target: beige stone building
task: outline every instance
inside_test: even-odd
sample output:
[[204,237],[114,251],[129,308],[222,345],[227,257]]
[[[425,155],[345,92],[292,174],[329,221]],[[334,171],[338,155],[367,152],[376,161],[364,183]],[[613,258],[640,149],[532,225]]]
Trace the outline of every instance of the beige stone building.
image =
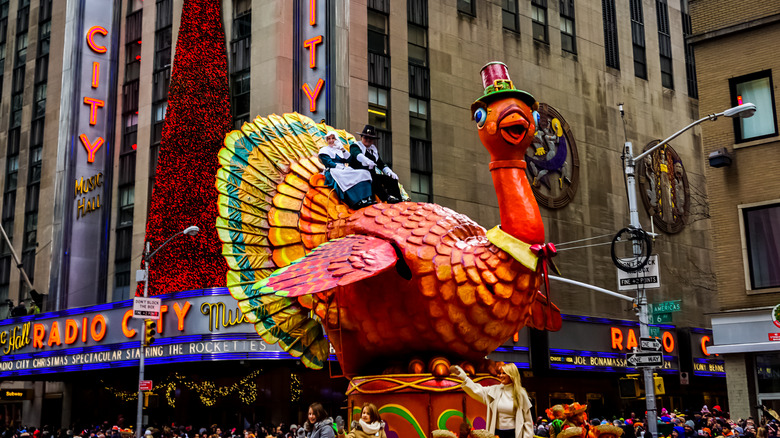
[[780,263],[778,255],[780,220],[777,176],[763,169],[772,169],[780,158],[778,151],[777,105],[774,86],[780,66],[769,45],[762,42],[776,40],[780,35],[780,24],[777,13],[780,1],[760,2],[744,8],[726,8],[727,2],[694,0],[691,4],[693,35],[690,40],[695,45],[700,95],[700,114],[714,113],[743,102],[756,103],[757,111],[753,117],[732,123],[709,123],[702,127],[705,154],[728,155],[730,164],[722,167],[708,167],[706,171],[712,220],[713,262],[717,276],[716,312],[712,314],[715,346],[710,349],[725,356],[729,397],[733,417],[756,416],[755,406],[761,404],[777,409],[780,405],[780,385],[777,378],[780,367],[780,346],[777,342],[778,318],[776,307],[780,301]]
[[[515,86],[536,96],[544,135],[528,154],[530,180],[535,184],[548,240],[560,246],[556,262],[566,278],[617,291],[619,277],[610,252],[611,239],[629,223],[622,155],[623,143],[633,142],[634,153],[697,119],[700,111],[693,54],[684,36],[692,34],[686,1],[670,0],[455,0],[223,0],[222,9],[230,71],[231,101],[235,127],[256,116],[296,110],[357,134],[369,122],[381,132],[380,149],[413,200],[435,202],[467,215],[487,229],[499,224],[499,213],[487,155],[479,140],[469,106],[484,93],[479,72],[488,61],[504,61]],[[3,203],[2,222],[36,290],[46,296],[44,311],[127,300],[132,296],[144,243],[144,234],[183,0],[126,0],[111,2],[115,19],[100,23],[87,1],[0,0],[0,29],[5,55],[0,120]],[[699,129],[675,140],[639,174],[640,219],[644,228],[655,232],[652,254],[657,254],[661,287],[647,290],[651,304],[680,299],[681,310],[669,319],[659,319],[657,329],[671,333],[663,373],[668,390],[660,405],[676,409],[703,403],[726,404],[722,365],[710,357],[690,353],[708,340],[709,313],[717,311],[713,237],[732,222],[710,222],[730,193],[708,202],[705,151]],[[633,304],[587,289],[553,281],[551,297],[566,316],[562,337],[587,340],[589,327],[601,327],[596,344],[573,349],[542,333],[523,334],[517,348],[525,354],[530,388],[542,407],[555,400],[588,401],[599,416],[642,406],[639,398],[619,399],[616,379],[635,370],[623,361],[630,344],[616,344],[616,336],[637,336]],[[84,126],[92,146],[100,135],[105,141],[102,171],[82,171],[74,165],[86,147],[77,128],[90,119],[84,91],[105,92],[102,122]],[[101,175],[103,202],[86,217],[97,222],[77,233],[81,217],[68,219],[68,211],[94,199],[88,189],[71,198],[69,183]],[[0,297],[17,303],[30,297],[6,245],[0,259]],[[95,87],[91,57],[101,56],[100,47],[108,47],[100,85]],[[720,309],[732,308],[749,297],[757,307],[771,304],[768,296],[747,296],[721,301]],[[769,184],[741,188],[757,202],[773,199]],[[705,127],[729,142],[731,122],[722,120]],[[75,257],[76,241],[89,243],[83,264]],[[765,70],[754,57],[744,74]],[[701,112],[729,105],[725,97]],[[770,144],[743,149],[747,154],[770,148]],[[572,361],[556,367],[550,363],[566,355]],[[726,57],[704,55],[708,62],[724,62]]]

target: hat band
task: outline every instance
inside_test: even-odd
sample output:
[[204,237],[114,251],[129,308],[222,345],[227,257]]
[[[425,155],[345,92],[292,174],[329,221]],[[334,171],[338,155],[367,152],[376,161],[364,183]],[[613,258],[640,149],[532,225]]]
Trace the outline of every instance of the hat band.
[[495,79],[492,85],[488,87],[485,91],[487,93],[506,90],[514,90],[515,88],[511,79]]

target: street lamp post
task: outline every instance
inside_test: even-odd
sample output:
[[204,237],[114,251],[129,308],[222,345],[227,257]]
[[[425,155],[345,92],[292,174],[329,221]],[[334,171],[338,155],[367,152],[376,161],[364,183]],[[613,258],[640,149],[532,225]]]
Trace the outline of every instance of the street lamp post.
[[[627,141],[624,145],[625,169],[627,184],[627,193],[629,206],[630,228],[641,231],[641,224],[639,220],[636,191],[635,163],[670,141],[674,139],[689,129],[705,121],[715,121],[719,116],[734,117],[750,117],[756,112],[756,106],[751,103],[746,103],[715,114],[706,116],[692,123],[635,157],[633,156],[632,143]],[[645,389],[648,430],[653,437],[657,437],[657,417],[653,368],[649,367],[643,369],[643,373]],[[646,292],[643,287],[637,287],[636,302],[639,311],[640,337],[649,337],[649,316]],[[641,246],[638,240],[639,234],[634,234],[635,238],[632,245],[634,258],[641,257]],[[622,116],[623,110],[621,103],[620,110]]]
[[[149,283],[149,268],[152,257],[167,244],[175,238],[181,235],[195,236],[201,230],[196,226],[190,226],[170,237],[154,251],[150,253],[150,242],[145,242],[144,254],[143,258],[144,264],[144,269],[136,271],[136,281],[144,281],[143,297],[148,297]],[[139,372],[139,383],[137,413],[137,421],[136,438],[142,438],[141,432],[143,420],[143,392],[140,388],[141,381],[144,380],[145,356],[143,334],[140,347]]]

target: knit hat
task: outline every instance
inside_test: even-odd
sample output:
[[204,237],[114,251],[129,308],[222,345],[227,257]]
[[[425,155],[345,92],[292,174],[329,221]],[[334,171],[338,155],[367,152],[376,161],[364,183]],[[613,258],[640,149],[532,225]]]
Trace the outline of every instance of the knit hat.
[[708,409],[707,405],[703,405],[702,410],[701,408],[701,413],[710,413],[709,409]]

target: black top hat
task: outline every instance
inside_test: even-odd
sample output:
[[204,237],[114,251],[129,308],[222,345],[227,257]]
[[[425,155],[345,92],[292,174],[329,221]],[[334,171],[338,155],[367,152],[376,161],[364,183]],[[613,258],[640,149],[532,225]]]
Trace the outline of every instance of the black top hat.
[[358,135],[370,138],[377,139],[379,138],[377,134],[376,130],[374,126],[369,124],[370,125],[365,125],[363,131]]

